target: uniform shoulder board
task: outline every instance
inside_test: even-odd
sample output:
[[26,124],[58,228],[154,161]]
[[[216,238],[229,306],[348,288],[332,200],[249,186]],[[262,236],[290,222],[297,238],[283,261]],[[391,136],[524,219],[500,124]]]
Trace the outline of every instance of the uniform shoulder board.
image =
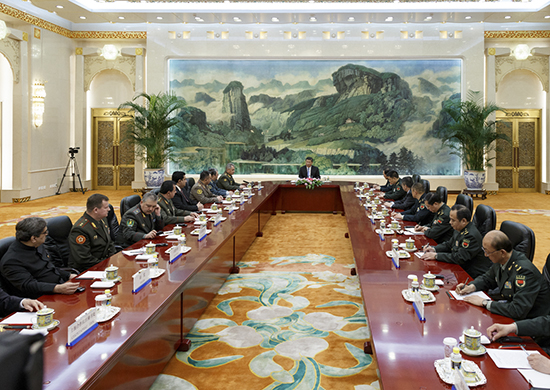
[[78,225],[78,227],[82,227],[86,225],[89,222],[87,218],[83,218],[85,219],[82,219]]
[[137,215],[138,214],[141,212],[140,208],[137,208],[132,212]]
[[228,180],[228,178],[227,177],[223,177],[223,181],[227,182]]

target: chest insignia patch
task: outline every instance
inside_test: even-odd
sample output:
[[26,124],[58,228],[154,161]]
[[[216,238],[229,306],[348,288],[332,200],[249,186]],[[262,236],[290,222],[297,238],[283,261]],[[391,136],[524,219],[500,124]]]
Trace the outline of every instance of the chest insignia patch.
[[506,289],[511,289],[512,287],[512,285],[510,281],[506,281],[504,287]]
[[79,244],[84,244],[86,241],[86,237],[84,235],[80,235],[76,237],[76,243]]

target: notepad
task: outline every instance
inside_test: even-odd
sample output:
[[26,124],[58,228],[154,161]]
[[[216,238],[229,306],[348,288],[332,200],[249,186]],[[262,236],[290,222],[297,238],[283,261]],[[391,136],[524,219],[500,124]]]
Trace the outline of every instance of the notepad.
[[531,369],[517,369],[522,374],[532,387],[546,389],[550,389],[550,375],[542,373],[538,371]]
[[0,322],[0,324],[9,325],[32,325],[32,319],[36,317],[37,314],[34,312],[16,312],[16,313]]
[[476,291],[472,293],[464,295],[460,295],[454,290],[450,291],[450,292],[455,299],[460,301],[467,297],[472,296],[478,296],[482,298],[487,300],[491,300],[491,298],[486,294],[482,291]]
[[102,279],[106,277],[105,275],[105,271],[87,271],[83,273],[76,277],[76,279]]
[[540,353],[537,351],[511,350],[494,349],[487,349],[487,352],[494,362],[498,368],[507,369],[532,369],[527,359],[528,355],[535,353]]

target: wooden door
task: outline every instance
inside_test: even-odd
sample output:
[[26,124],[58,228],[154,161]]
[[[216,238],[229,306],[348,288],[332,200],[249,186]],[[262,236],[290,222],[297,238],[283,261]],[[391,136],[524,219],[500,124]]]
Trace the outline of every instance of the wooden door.
[[511,143],[497,141],[496,166],[496,180],[499,184],[499,191],[506,192],[540,192],[541,184],[541,147],[540,110],[507,110],[506,114],[499,113],[496,119],[501,121],[497,124],[497,131],[506,135],[511,139]]
[[92,183],[93,189],[131,189],[131,184],[134,178],[134,149],[127,140],[125,134],[129,127],[129,118],[123,118],[125,111],[121,111],[109,109],[93,109],[93,174]]

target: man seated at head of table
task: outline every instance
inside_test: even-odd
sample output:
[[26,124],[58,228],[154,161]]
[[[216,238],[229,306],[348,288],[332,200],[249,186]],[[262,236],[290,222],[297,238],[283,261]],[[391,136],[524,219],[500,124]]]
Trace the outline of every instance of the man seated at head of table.
[[2,275],[2,286],[8,294],[22,297],[37,298],[45,294],[57,293],[62,294],[73,294],[80,285],[71,280],[78,275],[56,267],[51,262],[48,254],[43,245],[48,233],[46,222],[43,218],[29,217],[17,223],[16,228],[16,241],[12,243],[2,258],[0,265],[0,271]]
[[160,195],[158,200],[158,204],[161,209],[161,218],[165,224],[174,224],[194,221],[198,214],[190,211],[178,209],[175,207],[172,201],[176,193],[176,186],[174,182],[169,180],[162,183],[159,191]]
[[204,204],[211,203],[222,202],[223,198],[222,196],[217,196],[212,193],[209,188],[210,178],[210,173],[207,171],[202,171],[200,175],[199,181],[195,184],[191,190],[191,197]]
[[30,312],[37,311],[45,307],[44,304],[37,300],[25,298],[18,297],[10,295],[0,288],[0,319],[12,313],[17,311],[21,311],[25,310]]
[[70,251],[69,266],[77,269],[82,272],[116,253],[115,247],[111,237],[109,226],[106,219],[110,210],[108,197],[101,194],[93,194],[88,199],[86,205],[86,211],[73,226],[69,235],[69,247]]
[[[550,315],[528,319],[520,320],[510,324],[493,324],[487,329],[487,333],[492,342],[500,338],[513,333],[519,336],[526,336],[533,337],[538,344],[546,353],[550,354]],[[528,360],[532,368],[546,374],[550,374],[550,359],[539,354],[530,354]]]
[[463,205],[457,204],[451,208],[450,217],[450,223],[454,231],[452,237],[448,240],[433,247],[429,246],[425,248],[425,252],[421,259],[426,260],[436,260],[460,265],[471,277],[475,278],[485,273],[491,267],[491,263],[483,253],[482,246],[482,239],[481,235],[471,220],[471,211]]
[[313,165],[313,158],[311,157],[307,157],[306,156],[305,165],[300,168],[299,171],[298,176],[300,179],[311,178],[320,179],[320,172],[318,167],[314,166]]
[[399,200],[405,197],[407,193],[403,187],[398,173],[394,169],[387,174],[389,181],[391,185],[391,189],[384,194],[384,198],[386,199]]
[[228,195],[233,195],[233,191],[230,191],[219,188],[217,184],[218,178],[218,172],[215,168],[211,168],[207,170],[210,174],[211,179],[209,184],[209,188],[212,193],[217,196],[220,196],[225,197]]
[[173,203],[176,208],[182,210],[194,212],[201,211],[204,207],[202,203],[196,201],[191,199],[190,195],[185,188],[187,184],[187,180],[185,176],[185,172],[179,171],[175,171],[172,175],[172,180],[176,185],[176,193],[172,200]]
[[426,206],[424,202],[424,185],[421,183],[415,183],[411,189],[411,193],[415,201],[414,205],[409,209],[405,211],[392,213],[392,217],[396,219],[401,219],[405,221],[410,221],[415,222],[420,225],[424,225],[429,223],[433,218],[433,214]]
[[374,185],[374,188],[379,190],[383,192],[386,192],[391,190],[392,186],[389,180],[388,173],[393,169],[385,168],[383,170],[383,176],[386,181],[386,184],[381,186],[379,185]]
[[233,191],[244,188],[245,186],[244,184],[240,184],[236,183],[232,175],[235,173],[235,165],[232,163],[228,163],[225,170],[224,174],[220,176],[218,180],[217,179],[217,184],[218,188],[228,191]]
[[434,240],[438,245],[450,239],[453,235],[453,228],[450,223],[450,216],[451,208],[441,201],[439,194],[435,193],[427,193],[424,198],[424,204],[434,215],[432,221],[425,226],[419,225],[415,226],[415,231],[419,231],[424,232],[425,236]]
[[408,176],[401,179],[401,184],[403,189],[406,193],[405,197],[400,200],[393,202],[385,202],[385,206],[393,209],[397,209],[407,211],[415,205],[415,199],[412,194],[411,189],[413,182],[411,177]]
[[161,209],[157,202],[159,197],[152,192],[147,192],[143,197],[140,203],[130,209],[122,216],[121,223],[122,231],[121,240],[121,244],[124,248],[144,239],[152,239],[156,237],[158,231],[162,230],[165,224],[161,216]]
[[505,233],[495,230],[487,233],[483,240],[483,251],[493,264],[488,271],[477,277],[467,285],[461,283],[457,285],[456,292],[462,295],[478,291],[487,291],[499,287],[499,293],[495,301],[485,300],[478,296],[464,297],[465,301],[480,307],[484,307],[492,313],[518,320],[533,318],[550,314],[550,289],[547,282],[542,274],[524,254],[513,249],[512,243]]

